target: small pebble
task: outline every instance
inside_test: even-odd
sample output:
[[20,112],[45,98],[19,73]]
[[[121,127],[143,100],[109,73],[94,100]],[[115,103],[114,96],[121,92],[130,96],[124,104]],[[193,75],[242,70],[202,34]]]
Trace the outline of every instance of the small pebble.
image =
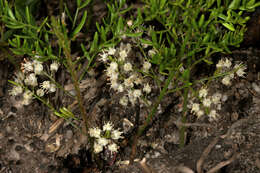
[[34,151],[33,150],[33,147],[29,144],[31,143],[28,143],[24,145],[25,149],[30,152]]
[[10,159],[13,160],[20,160],[20,154],[13,149],[12,151],[11,149],[11,152],[9,154]]
[[220,149],[221,147],[221,145],[216,145],[215,147],[216,149]]
[[7,126],[6,129],[7,133],[11,133],[12,132],[12,128],[9,126]]
[[221,100],[224,102],[227,101],[228,97],[227,95],[223,95]]
[[256,83],[252,83],[252,87],[256,92],[260,94],[260,88]]
[[71,139],[73,135],[73,134],[72,130],[67,130],[66,133],[66,139]]

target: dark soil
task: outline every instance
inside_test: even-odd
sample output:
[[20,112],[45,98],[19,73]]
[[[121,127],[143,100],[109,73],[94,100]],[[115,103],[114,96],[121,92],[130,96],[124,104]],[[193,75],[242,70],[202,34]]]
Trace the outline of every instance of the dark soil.
[[[256,35],[250,33],[240,49],[234,50],[231,56],[234,60],[239,60],[247,65],[247,77],[236,81],[229,87],[219,87],[229,96],[221,111],[221,117],[218,121],[210,122],[205,118],[197,120],[193,115],[188,114],[188,124],[186,138],[186,144],[184,148],[179,149],[179,134],[178,123],[181,115],[179,111],[182,100],[175,94],[167,96],[161,105],[161,110],[156,116],[154,122],[145,135],[139,139],[133,164],[125,164],[121,161],[130,161],[133,142],[130,136],[134,134],[136,128],[131,126],[125,134],[125,138],[121,143],[121,148],[116,156],[108,156],[104,153],[100,160],[93,160],[88,143],[87,137],[62,119],[51,114],[46,106],[35,100],[28,106],[22,107],[19,102],[19,98],[10,97],[8,91],[12,86],[6,81],[13,78],[14,66],[5,60],[0,62],[0,173],[54,173],[58,172],[67,173],[90,173],[107,172],[124,173],[152,172],[156,173],[163,172],[167,173],[178,172],[186,173],[199,172],[200,167],[203,172],[207,172],[215,167],[218,173],[260,173],[260,51],[255,45],[257,38],[252,39],[248,37],[259,37],[260,30],[257,25]],[[124,123],[124,118],[134,123],[138,114],[142,120],[146,115],[148,110],[137,108],[124,108],[118,105],[118,96],[114,96],[106,83],[106,79],[102,71],[97,68],[93,73],[83,80],[81,85],[87,112],[90,117],[94,117],[91,122],[98,126],[109,120],[116,123],[115,128],[127,129]],[[253,19],[259,22],[260,16],[255,15]],[[61,104],[70,101],[62,99]],[[69,87],[69,81],[65,87]],[[256,47],[247,47],[252,45]]]

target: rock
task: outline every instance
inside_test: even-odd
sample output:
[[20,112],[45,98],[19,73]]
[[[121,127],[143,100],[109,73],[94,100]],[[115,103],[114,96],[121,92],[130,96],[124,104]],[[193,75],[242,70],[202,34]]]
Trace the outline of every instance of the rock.
[[252,87],[256,92],[260,94],[260,88],[256,83],[252,83]]

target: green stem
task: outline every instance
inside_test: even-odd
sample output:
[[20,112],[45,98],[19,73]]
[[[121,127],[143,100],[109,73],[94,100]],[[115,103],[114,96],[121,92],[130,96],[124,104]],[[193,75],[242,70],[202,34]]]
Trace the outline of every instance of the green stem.
[[68,48],[64,46],[64,51],[68,64],[73,82],[74,87],[76,92],[76,95],[80,110],[84,125],[82,130],[84,134],[87,134],[87,128],[88,130],[87,121],[87,116],[85,108],[84,110],[83,100],[80,91],[77,75],[75,69],[75,67],[72,61],[72,59],[69,48]]
[[84,108],[83,100],[82,96],[80,92],[79,83],[75,68],[75,65],[72,60],[70,46],[70,40],[67,35],[67,31],[65,25],[58,21],[53,17],[51,18],[53,30],[55,34],[58,38],[59,44],[62,49],[63,49],[66,59],[68,67],[69,72],[70,72],[73,83],[76,93],[76,98],[78,102],[79,107],[81,114],[82,120],[83,118],[83,123],[82,132],[85,134],[87,134],[88,125],[87,124],[87,114],[85,109]]
[[169,85],[173,78],[175,74],[175,70],[173,69],[170,73],[170,74],[161,92],[155,105],[154,105],[152,110],[148,116],[145,122],[142,126],[139,127],[137,134],[138,137],[140,137],[143,133],[147,127],[151,122],[154,116],[157,111],[157,109],[163,98],[167,93],[167,90]]
[[[183,113],[181,121],[183,125],[184,124],[186,123],[186,119],[187,107],[188,99],[189,87],[188,87],[184,89],[184,98],[183,109],[182,113]],[[185,143],[185,136],[186,128],[185,126],[181,126],[179,133],[180,131],[180,145],[179,145],[181,148],[184,147]]]

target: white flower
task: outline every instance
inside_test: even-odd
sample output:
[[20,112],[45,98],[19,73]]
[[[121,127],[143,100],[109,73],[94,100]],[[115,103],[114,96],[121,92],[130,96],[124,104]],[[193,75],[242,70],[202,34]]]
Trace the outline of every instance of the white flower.
[[132,26],[133,22],[134,21],[130,20],[126,22],[128,23],[127,24],[129,27]]
[[139,98],[142,94],[141,90],[140,89],[136,89],[133,91],[133,95],[135,98]]
[[115,143],[111,143],[113,144],[108,145],[108,150],[110,150],[112,152],[117,152],[118,148],[118,147]]
[[195,112],[196,113],[200,111],[200,105],[197,103],[193,103],[192,106],[191,112]]
[[116,81],[118,78],[118,72],[112,72],[110,76],[109,76],[111,81]]
[[57,72],[57,71],[59,67],[59,63],[55,61],[50,65],[50,70],[56,72]]
[[110,55],[114,55],[116,51],[116,49],[114,48],[109,48],[108,53]]
[[43,64],[42,66],[41,62],[37,61],[34,61],[34,73],[37,74],[41,74],[43,70]]
[[132,88],[134,86],[133,81],[131,77],[130,77],[126,79],[124,79],[124,86],[128,88]]
[[15,73],[15,77],[16,75],[15,80],[15,82],[19,83],[23,83],[25,77],[24,73],[23,73],[20,71],[16,72]]
[[126,50],[121,50],[119,53],[119,58],[120,56],[119,60],[121,61],[125,61],[126,56],[127,58],[127,54]]
[[107,62],[108,60],[108,54],[103,51],[103,53],[101,55],[100,53],[101,59],[103,62]]
[[226,85],[227,86],[231,85],[231,80],[230,82],[231,78],[229,76],[225,76],[222,80],[222,84]]
[[22,64],[22,69],[26,72],[32,72],[33,70],[33,63],[30,61],[28,61]]
[[135,96],[134,98],[133,91],[132,90],[128,90],[128,96],[129,100],[132,104],[133,106],[135,103],[137,98]]
[[118,130],[113,130],[111,134],[111,138],[115,140],[117,140],[124,137],[121,136],[121,134],[124,133]]
[[199,90],[199,97],[201,97],[202,98],[207,96],[208,92],[209,91],[205,88],[203,88]]
[[118,68],[118,64],[115,62],[111,62],[110,65],[109,69],[110,67],[111,69],[111,71],[116,71]]
[[14,86],[10,91],[10,95],[15,96],[16,96],[22,93],[23,92],[23,88],[20,86]]
[[216,66],[218,68],[224,68],[222,67],[230,68],[232,64],[230,60],[227,58],[225,60],[223,59],[219,60],[219,61]]
[[199,110],[196,114],[198,117],[198,118],[202,116],[203,114],[204,116],[204,114],[203,110]]
[[130,77],[132,80],[136,85],[140,85],[143,84],[142,76],[141,76],[137,73],[135,73],[130,76]]
[[119,84],[117,90],[119,92],[123,92],[124,90],[124,88],[122,84]]
[[216,65],[217,68],[221,68],[224,67],[224,60],[222,59],[220,60],[219,61]]
[[129,43],[127,43],[125,47],[126,52],[129,53],[132,49],[131,44]]
[[226,58],[224,62],[224,66],[228,68],[230,68],[232,64],[230,60],[227,58]]
[[56,85],[52,83],[50,85],[49,91],[51,92],[55,92],[56,90]]
[[103,146],[95,142],[94,145],[94,151],[95,153],[99,153],[103,150]]
[[216,119],[218,115],[216,111],[217,110],[211,110],[208,116],[213,119]]
[[146,61],[143,63],[143,70],[144,72],[148,72],[151,67],[151,63],[150,63]]
[[102,131],[98,128],[90,128],[89,130],[89,134],[91,137],[100,138],[101,132]]
[[109,66],[106,71],[106,75],[109,77],[114,73],[116,72],[111,68]]
[[135,97],[132,96],[134,95],[130,96],[129,95],[129,100],[133,106],[136,102],[137,98]]
[[221,100],[222,94],[220,93],[216,93],[212,95],[212,99],[211,97],[213,103],[215,104],[219,104],[220,102],[220,98]]
[[21,104],[24,105],[29,105],[31,102],[31,100],[29,99],[23,99]]
[[112,80],[111,82],[111,86],[110,87],[115,90],[117,91],[119,87],[119,85],[117,81],[116,80]]
[[234,69],[238,69],[236,72],[237,76],[242,77],[246,77],[244,75],[246,74],[245,69],[246,71],[246,66],[241,66],[241,64],[236,64],[234,67]]
[[219,110],[221,110],[221,104],[220,103],[216,105],[216,109]]
[[223,101],[221,102],[226,102],[228,98],[229,97],[225,94],[224,94],[221,99]]
[[50,87],[51,89],[51,85],[50,81],[44,81],[43,83],[42,81],[41,87],[43,90],[48,91],[49,91]]
[[129,63],[125,63],[124,66],[124,70],[127,72],[134,70],[132,68],[132,64],[128,62]]
[[128,102],[128,98],[126,96],[122,96],[124,97],[121,97],[119,103],[123,106],[127,106]]
[[143,90],[145,92],[148,94],[151,92],[151,88],[149,84],[148,83],[144,85]]
[[37,86],[38,85],[36,75],[34,73],[30,73],[32,74],[28,74],[30,75],[26,77],[24,81],[26,85],[33,86]]
[[24,92],[23,97],[25,99],[32,99],[33,93],[30,91],[28,90]]
[[211,103],[212,103],[210,99],[208,98],[204,98],[202,103],[203,103],[204,106],[209,107],[210,107]]
[[230,79],[233,79],[234,77],[234,73],[233,72],[228,75]]
[[31,102],[33,94],[31,91],[27,90],[28,91],[25,91],[23,95],[23,99],[22,104],[25,105],[29,105]]
[[141,44],[143,48],[146,48],[150,45],[142,42]]
[[142,78],[140,76],[136,77],[136,79],[134,81],[135,84],[137,85],[141,85],[143,82]]
[[111,131],[113,128],[113,124],[111,122],[107,122],[107,123],[103,125],[103,131]]
[[121,51],[125,50],[127,54],[131,51],[132,47],[131,49],[131,44],[127,43],[128,44],[125,44],[121,42],[119,50]]
[[148,55],[151,57],[156,54],[155,50],[152,49],[148,51]]
[[40,97],[44,96],[44,90],[42,89],[37,89],[36,92],[36,94]]
[[109,140],[105,138],[101,138],[103,137],[97,139],[99,145],[104,146],[106,146],[109,142]]

